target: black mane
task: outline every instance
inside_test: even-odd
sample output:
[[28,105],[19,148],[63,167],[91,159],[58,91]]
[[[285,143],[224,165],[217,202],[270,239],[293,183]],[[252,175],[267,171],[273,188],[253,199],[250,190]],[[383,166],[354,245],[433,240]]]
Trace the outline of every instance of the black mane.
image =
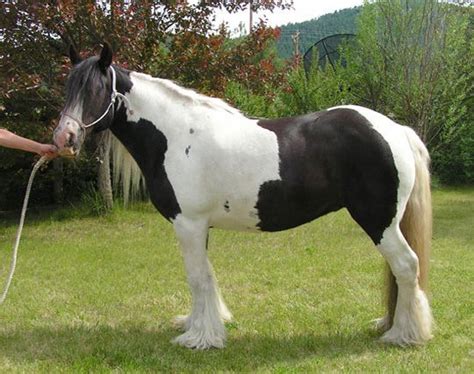
[[85,60],[74,66],[74,67],[71,71],[66,84],[66,95],[65,110],[69,109],[74,106],[77,102],[81,102],[88,95],[92,95],[107,86],[107,77],[100,69],[98,65],[99,57],[94,56]]

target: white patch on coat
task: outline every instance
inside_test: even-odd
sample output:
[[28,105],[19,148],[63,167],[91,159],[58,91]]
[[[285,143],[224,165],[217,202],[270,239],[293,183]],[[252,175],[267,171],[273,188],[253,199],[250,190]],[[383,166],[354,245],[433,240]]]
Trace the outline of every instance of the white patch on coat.
[[180,87],[169,81],[138,73],[130,73],[133,84],[131,91],[126,95],[133,110],[133,114],[128,113],[128,120],[137,122],[140,118],[150,121],[167,139],[168,148],[165,154],[164,166],[169,180],[172,186],[183,215],[189,217],[206,217],[210,226],[228,229],[245,230],[256,230],[259,220],[256,206],[260,185],[271,180],[280,180],[279,167],[278,143],[276,135],[271,131],[258,126],[257,121],[249,119],[236,110],[220,100],[206,97]]

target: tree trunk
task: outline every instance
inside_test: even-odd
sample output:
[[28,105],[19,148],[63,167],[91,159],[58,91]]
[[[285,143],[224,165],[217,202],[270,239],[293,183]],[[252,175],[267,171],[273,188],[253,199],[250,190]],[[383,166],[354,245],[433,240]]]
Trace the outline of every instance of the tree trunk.
[[110,143],[109,139],[110,135],[108,131],[103,131],[98,133],[96,138],[97,144],[98,161],[97,180],[99,192],[102,197],[107,211],[111,210],[113,206],[113,195],[111,178],[110,167]]

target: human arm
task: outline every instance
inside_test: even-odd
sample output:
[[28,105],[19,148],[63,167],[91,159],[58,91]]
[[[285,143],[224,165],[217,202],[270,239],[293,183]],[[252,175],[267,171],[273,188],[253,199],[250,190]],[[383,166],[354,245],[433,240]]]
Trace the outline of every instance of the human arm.
[[57,150],[56,146],[49,144],[44,144],[22,137],[15,134],[5,129],[0,129],[0,146],[4,146],[4,147],[22,150],[30,152],[36,153],[42,156],[47,155],[52,158],[57,156]]

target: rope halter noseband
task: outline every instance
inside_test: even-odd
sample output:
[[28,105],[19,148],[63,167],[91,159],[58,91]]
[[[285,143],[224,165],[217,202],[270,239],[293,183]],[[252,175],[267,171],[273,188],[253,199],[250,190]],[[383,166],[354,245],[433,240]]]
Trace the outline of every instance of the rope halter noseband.
[[119,104],[117,108],[118,110],[122,104],[133,113],[130,109],[130,103],[126,96],[117,91],[116,86],[116,74],[114,69],[111,64],[109,67],[111,71],[112,75],[112,91],[110,99],[110,103],[104,112],[99,118],[88,124],[85,124],[81,121],[66,113],[61,112],[61,115],[68,117],[72,119],[78,123],[82,129],[86,129],[92,127],[98,123],[108,114],[110,110],[114,105],[118,98]]

